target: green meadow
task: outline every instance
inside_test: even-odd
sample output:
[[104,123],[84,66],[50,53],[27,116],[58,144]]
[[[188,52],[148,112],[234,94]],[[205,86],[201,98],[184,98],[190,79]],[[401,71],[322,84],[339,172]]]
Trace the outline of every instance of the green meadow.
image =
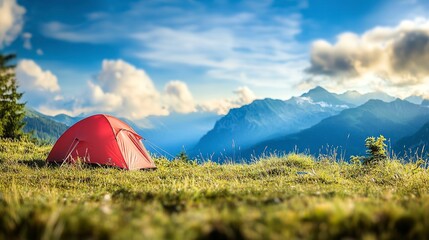
[[218,164],[211,162],[197,164],[193,162],[178,160],[154,159],[159,169],[152,171],[127,171],[110,168],[93,167],[82,164],[55,166],[46,165],[44,160],[52,146],[40,146],[30,142],[2,140],[0,144],[0,239],[309,239],[429,239],[429,174],[424,161],[406,163],[393,159],[369,165],[354,163],[339,162],[329,156],[316,159],[310,156],[293,153],[282,156],[270,156],[256,160],[250,164]]

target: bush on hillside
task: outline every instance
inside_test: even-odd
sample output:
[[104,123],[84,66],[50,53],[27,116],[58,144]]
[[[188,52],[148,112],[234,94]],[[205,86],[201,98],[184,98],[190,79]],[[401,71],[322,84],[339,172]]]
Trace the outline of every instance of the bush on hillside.
[[387,154],[387,149],[386,151],[387,146],[385,142],[386,138],[382,135],[380,135],[380,136],[376,138],[374,137],[370,137],[366,138],[365,142],[367,157],[359,156],[351,156],[350,162],[355,164],[359,164],[362,163],[365,165],[371,165],[383,162],[387,160],[388,159]]

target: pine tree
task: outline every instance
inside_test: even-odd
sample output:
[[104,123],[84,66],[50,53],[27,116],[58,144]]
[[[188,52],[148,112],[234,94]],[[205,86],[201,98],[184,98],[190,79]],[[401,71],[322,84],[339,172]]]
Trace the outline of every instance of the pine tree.
[[22,130],[25,124],[23,121],[25,114],[25,103],[21,103],[19,102],[23,94],[18,92],[17,88],[18,88],[14,70],[16,66],[9,63],[16,57],[14,54],[0,55],[0,137],[4,138],[8,138],[17,139],[23,136],[24,134]]
[[386,138],[382,135],[380,135],[380,136],[376,138],[374,137],[370,137],[366,138],[365,143],[367,155],[370,155],[364,160],[364,164],[370,164],[382,162],[387,160],[387,150],[386,152],[387,145],[385,144]]

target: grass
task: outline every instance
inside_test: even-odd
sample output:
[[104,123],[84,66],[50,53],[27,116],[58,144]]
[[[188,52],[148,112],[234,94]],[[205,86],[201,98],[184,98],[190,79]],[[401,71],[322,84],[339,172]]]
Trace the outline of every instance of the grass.
[[419,167],[414,163],[404,164],[394,160],[368,167],[356,164],[338,163],[327,158],[317,159],[305,155],[291,154],[279,157],[268,157],[250,164],[228,164],[220,165],[210,162],[201,164],[155,159],[158,169],[154,171],[126,171],[110,168],[90,167],[83,165],[64,165],[60,167],[47,166],[44,161],[51,146],[37,146],[29,142],[16,142],[1,140],[0,145],[0,239],[227,239],[429,239],[429,174],[427,169]]

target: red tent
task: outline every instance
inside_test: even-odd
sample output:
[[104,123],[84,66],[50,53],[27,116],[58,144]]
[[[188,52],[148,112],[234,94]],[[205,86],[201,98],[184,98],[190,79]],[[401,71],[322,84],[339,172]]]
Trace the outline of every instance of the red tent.
[[59,163],[66,162],[75,162],[78,158],[87,163],[113,166],[125,169],[131,170],[153,168],[157,168],[141,141],[142,137],[137,134],[130,126],[115,117],[100,114],[91,116],[80,121],[69,128],[57,141],[51,151],[47,159],[48,162],[55,162]]

